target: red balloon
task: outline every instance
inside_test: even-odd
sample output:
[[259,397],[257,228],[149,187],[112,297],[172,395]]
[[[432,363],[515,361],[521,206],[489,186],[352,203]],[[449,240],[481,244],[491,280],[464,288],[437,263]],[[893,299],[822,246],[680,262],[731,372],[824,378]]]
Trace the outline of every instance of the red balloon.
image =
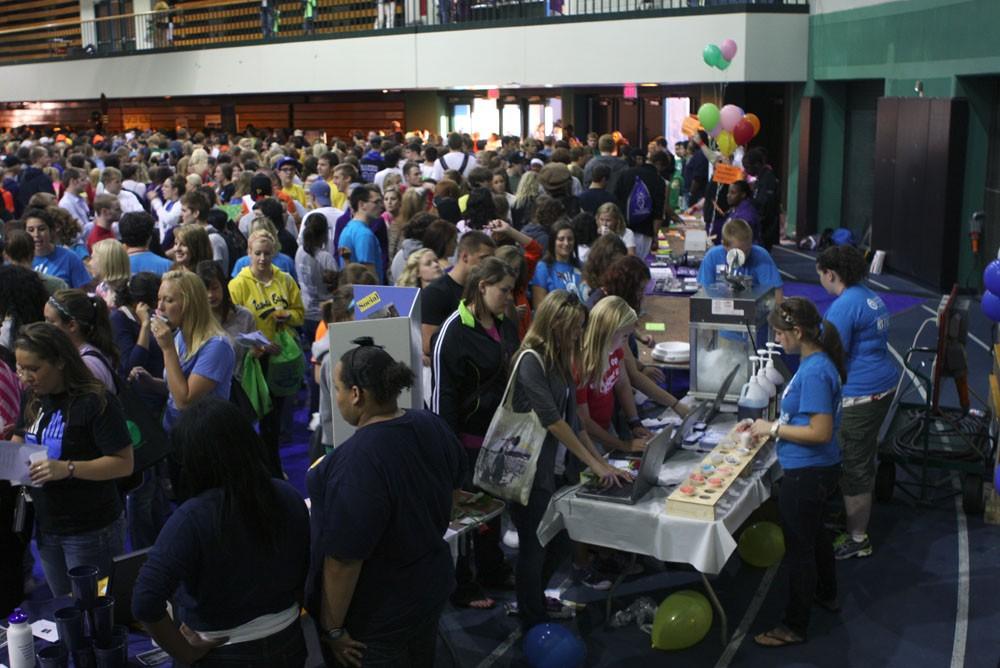
[[754,137],[760,131],[761,127],[761,123],[758,117],[753,113],[748,113],[744,115],[744,119],[751,123],[754,129]]
[[745,119],[741,119],[734,127],[732,133],[735,140],[738,145],[745,145],[754,137],[754,128],[752,124]]

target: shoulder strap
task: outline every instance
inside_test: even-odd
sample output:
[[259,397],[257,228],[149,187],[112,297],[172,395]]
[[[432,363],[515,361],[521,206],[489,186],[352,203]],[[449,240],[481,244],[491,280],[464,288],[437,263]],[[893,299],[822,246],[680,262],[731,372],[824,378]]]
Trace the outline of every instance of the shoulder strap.
[[444,156],[440,156],[438,160],[443,170],[446,171],[450,169],[444,159]]
[[530,354],[537,358],[544,370],[544,362],[541,357],[537,352],[529,348],[522,351],[517,357],[511,371],[501,404],[508,409],[512,408],[513,398],[513,391],[512,393],[513,384],[517,376],[517,372],[521,361],[525,355]]
[[463,160],[459,169],[459,173],[464,176],[464,171],[468,164],[470,157],[469,153],[463,153]]
[[81,353],[81,357],[92,357],[100,360],[107,368],[113,380],[116,396],[120,391],[119,378],[117,373],[104,354],[97,350],[89,349]]

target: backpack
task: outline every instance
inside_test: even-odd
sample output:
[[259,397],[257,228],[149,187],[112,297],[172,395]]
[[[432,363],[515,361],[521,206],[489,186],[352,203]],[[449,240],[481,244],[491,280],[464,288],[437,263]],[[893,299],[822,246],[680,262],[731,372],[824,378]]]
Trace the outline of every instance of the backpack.
[[242,234],[238,228],[238,224],[231,220],[227,220],[224,229],[219,231],[226,243],[228,250],[229,265],[226,269],[226,275],[231,275],[234,267],[239,258],[246,257],[248,250],[247,238]]
[[653,215],[652,196],[645,182],[637,175],[634,183],[628,197],[626,208],[626,219],[629,227],[633,230],[646,224],[652,221]]
[[122,407],[133,450],[133,475],[139,473],[166,458],[171,453],[171,445],[161,421],[131,387],[128,383],[124,382],[105,356],[96,350],[87,350],[80,356],[85,357],[90,356],[99,359],[110,370],[115,386],[115,393]]

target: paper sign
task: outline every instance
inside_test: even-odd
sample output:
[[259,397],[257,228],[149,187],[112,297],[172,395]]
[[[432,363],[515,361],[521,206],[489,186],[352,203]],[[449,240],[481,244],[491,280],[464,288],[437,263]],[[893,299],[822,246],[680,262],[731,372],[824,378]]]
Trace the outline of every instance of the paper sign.
[[15,484],[32,485],[28,469],[29,459],[34,453],[45,453],[48,449],[43,445],[21,444],[6,441],[0,441],[0,480],[6,480]]
[[743,174],[743,170],[736,166],[723,164],[715,164],[712,181],[717,183],[724,184],[731,184],[744,178]]
[[696,115],[690,115],[683,120],[681,126],[681,131],[684,136],[689,137],[697,134],[699,130],[703,129]]
[[645,327],[646,331],[651,331],[662,332],[666,331],[665,323],[646,322]]
[[712,306],[711,310],[713,315],[734,316],[744,316],[744,310],[736,308],[734,300],[717,299],[713,299],[711,303]]
[[30,624],[33,635],[38,638],[50,642],[56,642],[59,638],[57,628],[55,623],[51,621],[42,619]]

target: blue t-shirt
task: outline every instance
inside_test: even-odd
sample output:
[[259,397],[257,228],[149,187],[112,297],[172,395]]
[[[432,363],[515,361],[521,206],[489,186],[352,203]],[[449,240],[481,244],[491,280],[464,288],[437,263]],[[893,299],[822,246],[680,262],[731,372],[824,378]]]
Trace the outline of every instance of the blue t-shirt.
[[55,276],[62,279],[72,288],[77,288],[87,285],[92,280],[90,275],[79,256],[73,252],[61,246],[55,246],[53,251],[45,256],[35,256],[32,263],[32,268],[39,273]]
[[133,275],[142,272],[150,272],[160,276],[170,270],[172,264],[169,260],[149,251],[142,252],[129,255],[130,266],[130,270]]
[[786,387],[781,399],[781,423],[795,426],[808,426],[812,414],[831,414],[834,420],[833,435],[828,443],[814,445],[802,445],[779,438],[777,442],[777,454],[782,467],[788,469],[836,465],[842,460],[836,436],[840,421],[841,383],[836,367],[825,353],[817,352],[802,359],[798,370]]
[[555,261],[551,265],[545,262],[539,262],[536,266],[535,273],[530,282],[531,286],[538,286],[550,292],[554,290],[561,289],[576,293],[581,300],[585,299],[582,276],[580,269],[568,263],[560,261]]
[[307,607],[316,615],[321,607],[324,558],[364,561],[344,624],[353,638],[363,641],[376,634],[401,630],[427,618],[445,602],[454,585],[453,561],[444,537],[450,518],[453,491],[462,485],[465,457],[453,431],[443,419],[427,410],[408,410],[397,418],[364,426],[307,472],[307,487],[311,504],[311,564],[306,586]]
[[[291,276],[295,281],[297,278],[293,261],[288,255],[279,252],[272,260],[272,264]],[[245,255],[235,261],[234,267],[231,274],[231,278],[236,278],[242,269],[249,266],[250,260],[249,256]]]
[[847,359],[847,380],[843,388],[843,395],[847,397],[869,396],[890,390],[898,383],[899,371],[888,350],[888,337],[890,322],[890,315],[881,297],[865,286],[855,285],[844,290],[828,309],[825,318],[837,328]]
[[[736,275],[749,275],[753,277],[754,286],[761,286],[779,288],[783,286],[783,281],[776,265],[768,252],[760,246],[753,245],[749,257],[743,266],[736,270]],[[716,276],[717,266],[726,264],[727,251],[722,245],[712,247],[705,255],[700,266],[698,277],[698,283],[704,286],[710,285],[716,282]]]
[[[229,400],[232,378],[235,365],[235,353],[227,336],[215,336],[206,341],[194,356],[186,359],[186,344],[179,330],[175,336],[175,343],[185,378],[189,378],[194,373],[216,382],[216,387],[208,394],[225,400]],[[174,397],[170,394],[164,414],[163,427],[169,432],[181,412],[176,406]],[[164,373],[165,379],[167,373],[166,369]]]
[[374,265],[377,278],[383,276],[382,256],[380,244],[373,231],[362,221],[353,218],[345,227],[339,239],[339,249],[346,248],[350,250],[350,262]]

